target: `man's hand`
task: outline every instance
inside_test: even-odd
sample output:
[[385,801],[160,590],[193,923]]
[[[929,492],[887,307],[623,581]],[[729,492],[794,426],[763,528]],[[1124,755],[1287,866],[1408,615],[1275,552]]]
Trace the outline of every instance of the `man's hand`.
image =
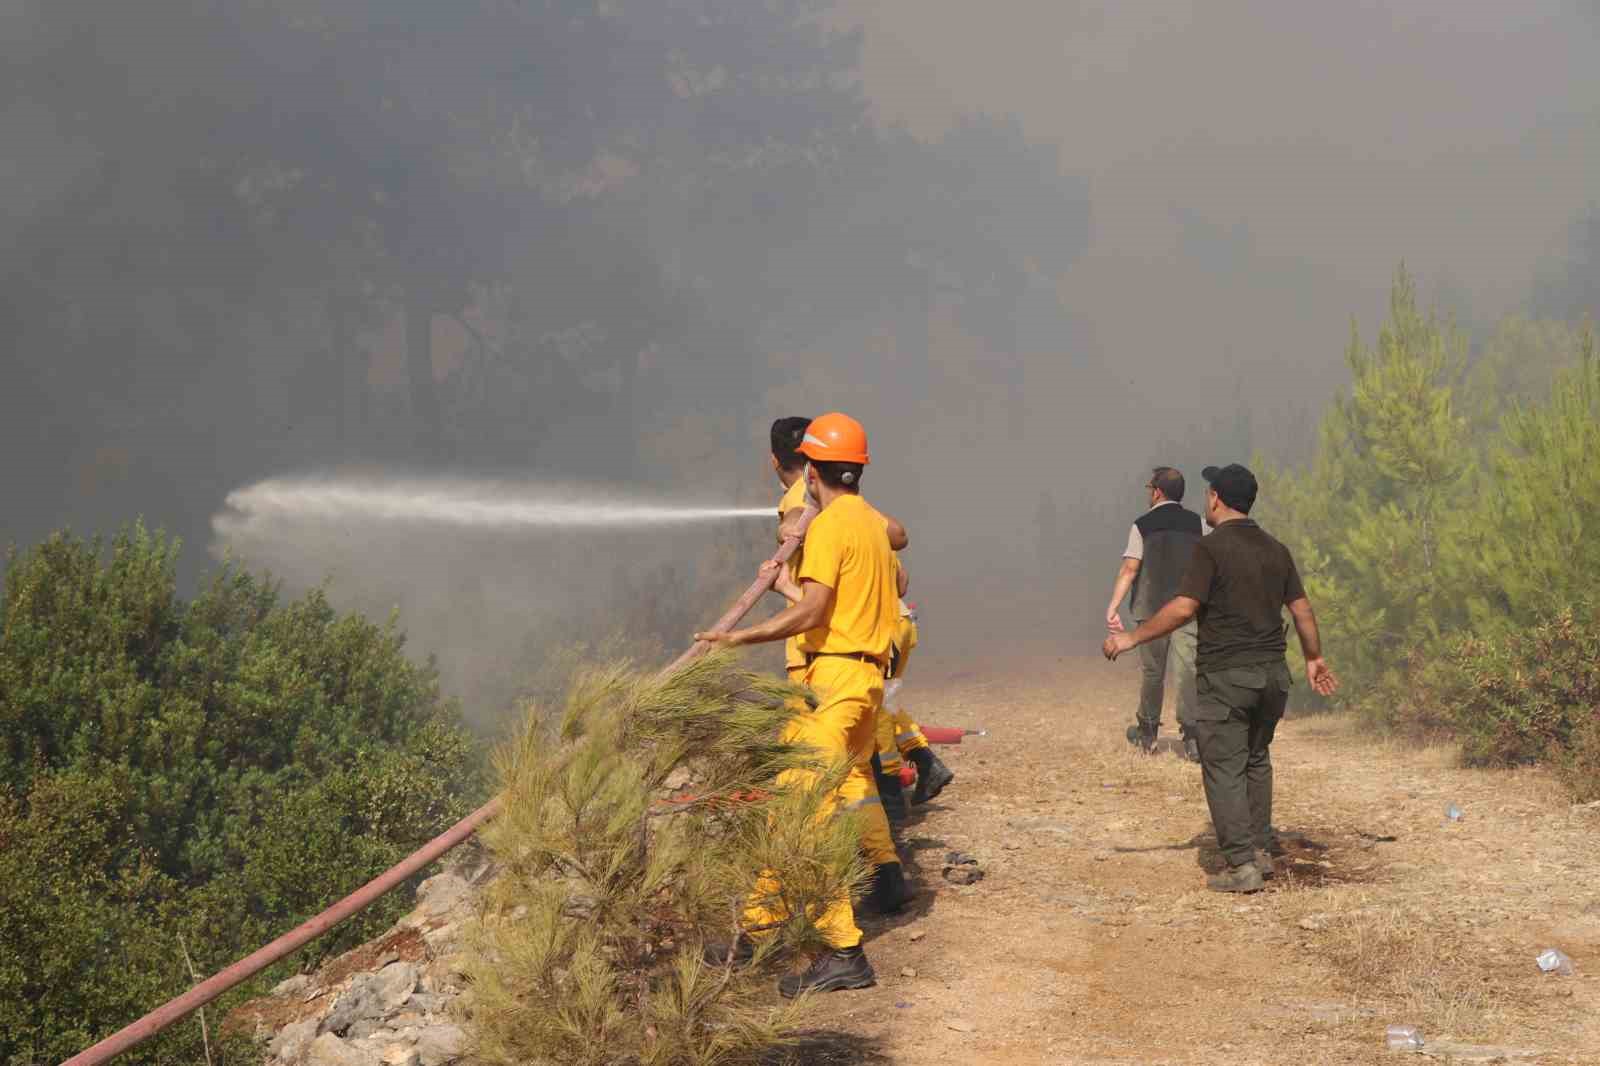
[[784,566],[779,568],[773,587],[791,603],[798,603],[804,595],[801,586],[793,579],[792,572]]
[[798,508],[792,510],[780,519],[777,536],[777,540],[780,545],[791,537],[798,537],[800,533],[800,528],[804,513],[803,509]]
[[1108,631],[1112,633],[1119,633],[1124,631],[1125,627],[1121,619],[1118,603],[1114,603],[1107,607],[1105,618]]
[[759,576],[764,580],[771,580],[772,588],[791,603],[797,603],[804,593],[798,583],[794,581],[787,565],[768,560],[760,565]]
[[1116,632],[1107,636],[1102,646],[1102,652],[1108,660],[1115,661],[1119,656],[1135,647],[1132,635],[1124,632]]
[[1333,695],[1338,690],[1338,683],[1337,679],[1324,659],[1320,658],[1306,659],[1306,668],[1308,682],[1315,692],[1325,697]]
[[731,647],[737,647],[745,643],[741,631],[737,630],[730,631],[714,631],[696,632],[694,638],[696,642],[717,643],[726,644]]

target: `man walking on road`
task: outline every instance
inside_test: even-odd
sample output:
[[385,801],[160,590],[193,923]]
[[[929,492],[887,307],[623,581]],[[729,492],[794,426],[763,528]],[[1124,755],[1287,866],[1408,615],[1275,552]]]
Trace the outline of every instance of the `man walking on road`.
[[1322,657],[1316,620],[1289,550],[1247,517],[1257,495],[1257,480],[1245,466],[1231,464],[1221,468],[1207,467],[1207,519],[1215,530],[1198,542],[1175,597],[1132,633],[1111,633],[1102,646],[1107,659],[1169,634],[1198,616],[1197,708],[1193,725],[1200,752],[1206,798],[1227,869],[1208,878],[1209,889],[1243,893],[1260,890],[1272,870],[1272,772],[1269,747],[1286,704],[1290,685],[1282,610],[1288,607],[1305,657],[1308,682],[1319,695],[1332,695],[1338,681]]
[[[1150,508],[1133,523],[1106,613],[1107,628],[1114,634],[1124,630],[1119,610],[1132,589],[1131,612],[1137,626],[1147,621],[1177,593],[1179,582],[1202,533],[1201,517],[1180,505],[1186,489],[1183,475],[1173,467],[1156,467],[1145,487],[1149,494]],[[1177,686],[1177,720],[1186,758],[1199,759],[1191,724],[1196,704],[1195,678],[1196,626],[1191,621],[1171,633],[1140,644],[1139,655],[1143,678],[1136,723],[1128,732],[1128,741],[1140,744],[1147,753],[1155,752],[1165,692],[1165,682],[1170,658]]]

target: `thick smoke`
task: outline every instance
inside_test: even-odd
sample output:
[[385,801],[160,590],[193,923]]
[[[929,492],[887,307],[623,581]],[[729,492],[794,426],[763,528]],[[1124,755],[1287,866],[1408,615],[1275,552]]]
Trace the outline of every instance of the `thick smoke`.
[[1423,296],[1474,328],[1528,305],[1571,316],[1596,292],[1584,210],[1600,179],[1600,81],[1592,6],[1556,0],[1363,4],[931,5],[914,0],[766,5],[733,0],[406,4],[367,1],[1,0],[0,333],[7,363],[0,394],[0,539],[27,545],[56,528],[105,533],[139,515],[186,538],[186,580],[228,553],[376,614],[398,607],[417,650],[439,654],[451,687],[488,716],[559,647],[621,631],[670,651],[739,589],[771,537],[754,523],[574,534],[351,521],[311,533],[210,526],[232,492],[265,479],[346,474],[575,483],[713,507],[766,507],[777,497],[763,443],[771,417],[845,409],[867,423],[874,446],[866,494],[911,527],[908,566],[929,638],[921,669],[958,671],[1000,648],[1073,650],[1091,637],[1149,466],[1306,455],[1315,416],[1341,381],[1350,320],[1371,331],[1401,259],[1423,278]]

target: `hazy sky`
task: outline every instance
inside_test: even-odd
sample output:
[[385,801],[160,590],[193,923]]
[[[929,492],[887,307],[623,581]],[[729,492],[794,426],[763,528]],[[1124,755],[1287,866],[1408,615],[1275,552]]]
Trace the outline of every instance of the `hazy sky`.
[[931,132],[966,110],[1016,113],[1032,133],[1061,140],[1064,166],[1092,180],[1100,254],[1159,257],[1171,250],[1173,212],[1181,206],[1221,223],[1245,222],[1265,255],[1290,255],[1330,267],[1337,277],[1382,280],[1402,255],[1425,275],[1447,268],[1475,298],[1506,304],[1526,290],[1530,265],[1600,186],[1600,25],[1592,5],[1570,0],[1411,0],[1407,2],[1195,2],[1070,4],[1047,0],[1002,0],[982,5],[916,0],[866,0],[848,5],[866,28],[865,83],[881,114]]

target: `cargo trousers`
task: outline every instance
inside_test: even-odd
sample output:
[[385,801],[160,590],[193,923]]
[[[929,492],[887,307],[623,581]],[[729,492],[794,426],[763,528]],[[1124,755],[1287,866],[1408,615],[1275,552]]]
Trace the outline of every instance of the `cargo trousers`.
[[[870,766],[875,743],[876,714],[881,706],[883,687],[882,669],[874,663],[839,657],[817,657],[800,677],[818,695],[817,708],[799,711],[784,730],[784,741],[811,746],[828,762],[849,762],[849,773],[830,796],[825,817],[841,811],[858,811],[863,829],[862,849],[875,865],[894,853],[888,825]],[[835,950],[859,946],[862,938],[848,894],[830,902],[815,919],[817,928]],[[745,918],[751,928],[767,927],[790,919],[776,902],[782,894],[770,871],[762,873],[746,909]],[[811,785],[819,776],[808,770],[786,770],[778,776],[779,784]]]
[[1273,775],[1269,748],[1284,711],[1292,682],[1285,662],[1204,671],[1197,676],[1198,703],[1192,728],[1199,747],[1204,789],[1220,852],[1231,867],[1253,862],[1255,849],[1268,849],[1274,844],[1272,827]]
[[1188,737],[1192,734],[1191,724],[1197,707],[1196,672],[1197,623],[1192,621],[1168,635],[1142,644],[1137,648],[1142,674],[1140,697],[1137,720],[1152,736],[1158,731],[1162,713],[1166,678],[1170,664],[1177,688],[1176,716],[1181,736]]
[[[882,674],[877,673],[878,689],[873,711],[869,716],[872,740],[867,747],[864,762],[858,759],[859,752],[852,752],[852,776],[846,787],[850,790],[848,808],[857,812],[861,830],[861,849],[869,864],[877,866],[900,862],[886,810],[878,793],[871,766],[872,756],[882,729],[881,723],[891,717],[882,704]],[[821,678],[834,678],[839,663],[849,660],[819,659],[812,664],[788,671],[791,682],[816,689],[817,685],[832,683],[818,680],[817,667],[821,667]],[[814,714],[821,715],[830,697],[818,689],[819,705]],[[862,790],[859,773],[873,780],[873,787],[869,795]],[[846,671],[846,675],[861,674],[863,664],[858,664]],[[833,711],[829,715],[836,718],[839,712]]]

